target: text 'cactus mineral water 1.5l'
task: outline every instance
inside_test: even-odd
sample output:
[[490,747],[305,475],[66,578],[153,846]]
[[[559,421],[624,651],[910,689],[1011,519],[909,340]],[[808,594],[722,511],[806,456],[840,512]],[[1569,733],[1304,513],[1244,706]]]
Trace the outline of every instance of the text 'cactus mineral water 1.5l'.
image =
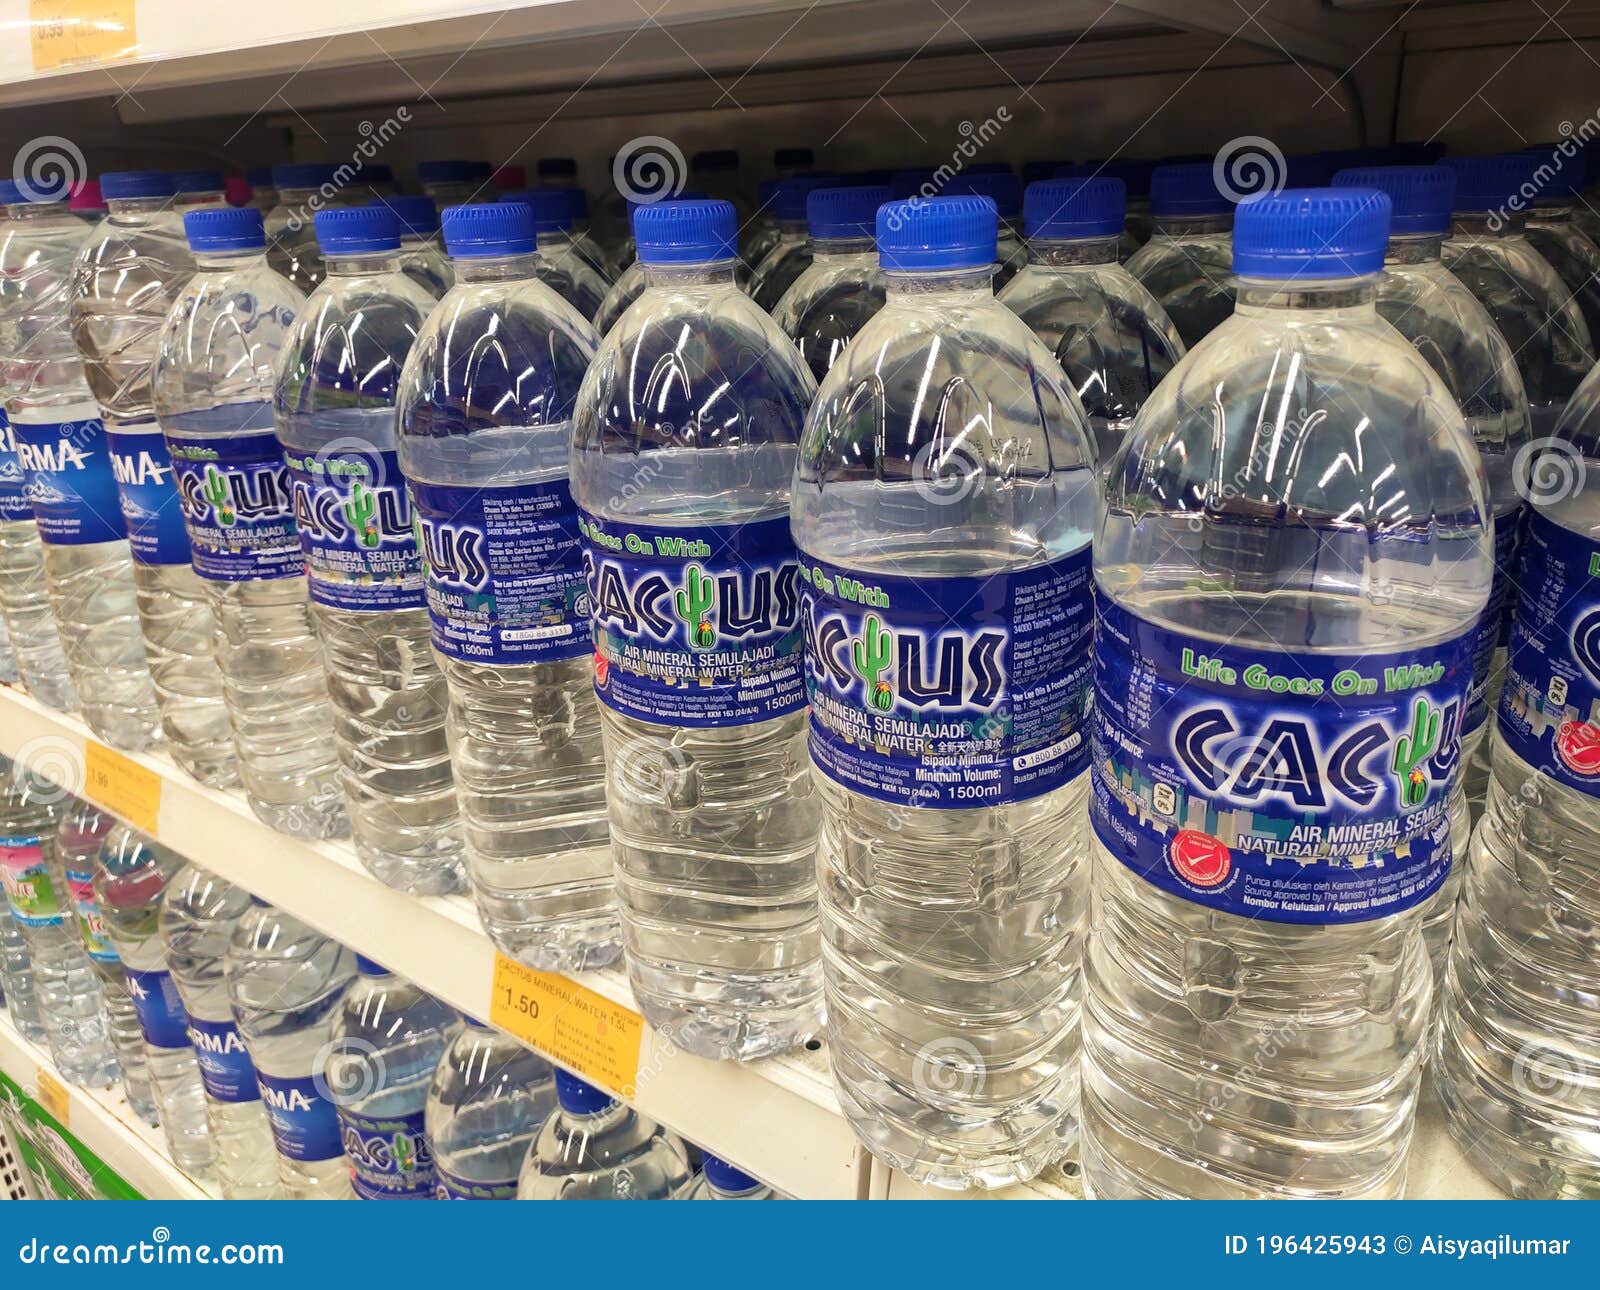
[[890,199],[887,186],[815,189],[807,197],[807,223],[813,251],[812,262],[787,290],[772,311],[775,322],[793,340],[816,380],[820,381],[860,329],[884,306],[885,293],[884,277],[878,262],[875,221],[878,207]]
[[309,294],[323,279],[326,267],[314,233],[314,215],[318,211],[368,200],[366,191],[350,186],[340,187],[337,166],[322,164],[291,164],[271,167],[279,203],[265,215],[267,258],[272,268],[290,281],[302,293]]
[[233,1016],[225,972],[225,957],[236,923],[252,906],[247,893],[191,864],[175,875],[169,884],[159,916],[159,930],[169,970],[187,1014],[187,1031],[199,1070],[218,1177],[223,1195],[229,1199],[273,1199],[279,1194],[277,1158],[254,1067]]
[[157,172],[121,172],[101,177],[110,212],[85,241],[75,263],[70,310],[73,339],[102,418],[131,547],[140,621],[167,742],[175,761],[205,784],[226,785],[236,781],[237,769],[220,676],[213,658],[214,626],[201,581],[194,572],[171,461],[153,407],[151,373],[167,311],[195,270],[174,199],[174,177]]
[[[68,673],[44,577],[42,549],[32,507],[26,495],[26,481],[8,419],[3,411],[4,355],[0,353],[0,636],[3,640],[0,670],[10,680],[20,679],[34,699],[66,712],[76,708],[77,700]],[[14,291],[0,284],[0,317],[16,300]],[[0,347],[6,344],[4,323],[0,321]],[[0,204],[5,202],[4,185],[0,183]],[[4,259],[3,238],[0,234],[0,259]]]
[[483,924],[499,950],[534,968],[566,972],[602,967],[620,955],[605,799],[605,766],[593,680],[582,546],[568,479],[572,409],[597,341],[587,322],[538,279],[535,236],[526,205],[505,202],[452,208],[444,217],[458,283],[423,325],[401,375],[398,410],[400,464],[408,482],[422,550],[433,645],[448,686],[452,759],[465,836],[468,874]]
[[253,1063],[276,1150],[283,1193],[287,1199],[349,1199],[353,1196],[334,1096],[328,1080],[332,1024],[356,970],[354,954],[284,912],[253,899],[250,907],[236,922],[224,964],[233,1014]]
[[426,1110],[426,1136],[433,1155],[437,1179],[435,1198],[463,1200],[514,1200],[519,1176],[533,1139],[557,1106],[553,1070],[543,1058],[507,1035],[468,1017],[441,1057],[433,1077]]
[[441,298],[454,282],[453,272],[440,246],[440,222],[438,208],[428,196],[378,197],[373,204],[385,207],[394,215],[400,228],[401,240],[399,257],[401,270],[435,299]]
[[1142,405],[1186,349],[1175,328],[1156,298],[1118,262],[1118,239],[1123,230],[1126,199],[1121,179],[1052,180],[1028,186],[1025,208],[1029,261],[998,298],[1022,318],[1059,361],[1086,412],[1093,431],[1098,459],[1105,460],[1118,447]]
[[336,1106],[355,1194],[362,1199],[433,1200],[438,1185],[432,1153],[425,1131],[425,1112],[433,1074],[461,1020],[454,1010],[372,961],[357,955],[358,976],[347,991],[333,1021],[331,1053],[326,1065],[326,1083]]
[[103,842],[95,872],[95,893],[103,918],[122,961],[145,1041],[147,1061],[165,1139],[174,1161],[190,1175],[210,1175],[214,1163],[201,1076],[189,1038],[189,1024],[181,998],[169,972],[159,922],[163,899],[169,884],[186,863],[171,850],[118,823]]
[[1403,1189],[1433,984],[1421,919],[1453,862],[1449,808],[1477,629],[1492,580],[1491,515],[1476,447],[1444,383],[1375,309],[1391,202],[1373,189],[1286,190],[1241,203],[1234,247],[1238,311],[1184,359],[1150,399],[1110,467],[1096,546],[1095,741],[1090,818],[1095,832],[1095,897],[1086,968],[1082,1163],[1088,1191],[1102,1197],[1394,1197]]
[[0,315],[0,354],[6,363],[3,396],[43,547],[44,572],[71,678],[88,724],[99,738],[120,748],[141,750],[160,740],[160,721],[139,623],[131,553],[106,433],[72,339],[68,314],[75,257],[86,236],[83,223],[70,214],[62,197],[30,188],[27,199],[7,206],[0,265],[8,305]]
[[1452,1131],[1465,1152],[1489,1177],[1517,1197],[1600,1198],[1600,827],[1600,496],[1591,486],[1600,466],[1600,368],[1575,394],[1534,477],[1552,485],[1530,508],[1523,544],[1515,624],[1499,711],[1487,808],[1476,832],[1465,890],[1457,921],[1435,1072]]
[[776,1200],[772,1188],[717,1157],[706,1154],[703,1159],[701,1173],[681,1198],[689,1200]]
[[1094,447],[1084,413],[1047,350],[991,292],[997,215],[984,197],[917,199],[884,205],[876,229],[889,297],[824,380],[807,424],[794,499],[794,532],[801,555],[811,714],[810,743],[824,815],[818,855],[831,1057],[847,1119],[874,1153],[925,1183],[993,1187],[1028,1178],[1072,1149],[1076,1131],[1079,969],[1088,894],[1085,825]]
[[276,363],[304,298],[267,263],[261,214],[249,208],[195,211],[184,219],[198,269],[169,312],[153,373],[154,401],[169,451],[195,569],[209,600],[215,628],[214,647],[247,800],[258,818],[287,835],[312,837],[344,836],[347,827],[322,650],[311,621],[304,559],[294,519],[292,484],[273,425],[271,398]]
[[399,270],[399,227],[385,207],[372,206],[319,212],[315,225],[329,275],[308,300],[279,357],[273,412],[293,482],[295,517],[306,559],[313,610],[323,646],[353,840],[359,859],[382,882],[402,890],[433,895],[461,889],[463,847],[447,740],[445,683],[430,644],[421,557],[414,536],[411,508],[396,454],[396,405],[402,365],[435,300]]
[[[554,1075],[559,1107],[546,1121],[534,1141],[522,1169],[517,1194],[519,1200],[664,1200],[674,1198],[693,1176],[683,1142],[673,1133],[569,1073],[557,1068]],[[728,207],[731,239],[732,207],[727,203],[717,203]]]
[[634,225],[650,286],[601,343],[574,408],[572,483],[586,549],[595,671],[606,749],[611,835],[630,979],[643,1012],[673,1044],[702,1056],[749,1059],[802,1044],[820,1026],[821,974],[813,861],[819,812],[805,748],[805,702],[798,565],[788,521],[791,476],[814,382],[795,348],[734,282],[734,211],[725,201],[688,201],[641,208]]
[[1211,162],[1159,166],[1151,173],[1152,236],[1127,262],[1127,270],[1151,292],[1174,324],[1186,347],[1192,347],[1232,313],[1233,301],[1230,238],[1233,221],[1233,204],[1218,188]]

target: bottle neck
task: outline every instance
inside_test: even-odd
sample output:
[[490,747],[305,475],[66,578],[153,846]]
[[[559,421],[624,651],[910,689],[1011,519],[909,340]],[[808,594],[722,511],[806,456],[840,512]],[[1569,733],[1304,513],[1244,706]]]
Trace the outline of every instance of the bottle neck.
[[518,253],[499,256],[478,256],[456,257],[451,261],[457,283],[489,284],[514,282],[536,278],[538,258],[535,253]]
[[1573,207],[1568,201],[1554,203],[1545,203],[1537,204],[1527,212],[1527,223],[1552,224],[1570,221],[1573,214]]
[[174,213],[179,199],[175,196],[108,199],[107,204],[109,218],[124,223],[144,221],[165,214]]
[[539,230],[536,234],[536,243],[540,249],[564,249],[570,246],[572,241],[572,236],[569,229],[556,229],[552,230]]
[[1443,233],[1393,235],[1386,248],[1385,263],[1403,265],[1440,261],[1442,256]]
[[1292,311],[1345,314],[1352,321],[1364,315],[1375,316],[1379,274],[1361,277],[1320,280],[1283,280],[1240,277],[1237,284],[1236,313],[1242,315]]
[[646,281],[649,286],[689,287],[694,286],[735,285],[736,261],[730,259],[708,263],[688,264],[665,264],[641,262]]
[[1045,267],[1068,267],[1116,262],[1118,250],[1118,237],[1114,235],[1108,237],[1065,239],[1034,236],[1029,242],[1030,262]]
[[52,219],[70,216],[70,210],[65,200],[56,202],[22,202],[6,205],[4,209],[8,218],[22,222],[46,222]]
[[199,251],[194,253],[197,268],[204,271],[230,272],[266,263],[266,252],[264,246],[240,251]]
[[787,220],[779,219],[779,226],[780,234],[783,240],[804,241],[808,235],[808,227],[805,220]]
[[885,270],[886,295],[904,301],[914,300],[918,303],[933,302],[955,304],[970,304],[993,298],[993,265],[987,264],[979,267],[966,267],[944,270]]
[[399,250],[349,254],[324,252],[325,267],[328,277],[345,277],[366,276],[399,271]]
[[432,248],[436,249],[439,245],[439,237],[435,234],[424,235],[404,233],[401,238],[401,252],[423,250]]
[[819,258],[838,256],[852,256],[872,253],[875,249],[875,239],[868,237],[814,237],[811,242],[815,256]]
[[1526,224],[1526,217],[1522,214],[1508,210],[1457,212],[1452,216],[1451,236],[1475,239],[1486,239],[1512,236],[1522,234]]
[[1206,234],[1224,234],[1230,232],[1233,226],[1233,214],[1205,214],[1201,215],[1159,214],[1154,216],[1154,232],[1159,235],[1176,237]]

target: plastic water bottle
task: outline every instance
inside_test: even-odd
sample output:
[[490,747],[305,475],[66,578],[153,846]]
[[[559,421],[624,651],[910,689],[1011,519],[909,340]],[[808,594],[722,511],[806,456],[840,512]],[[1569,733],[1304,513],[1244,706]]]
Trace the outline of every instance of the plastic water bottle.
[[[776,212],[776,192],[781,179],[762,180],[758,186],[758,199],[754,215],[744,226],[744,235],[741,240],[741,260],[748,265],[759,265],[781,239],[783,231]],[[626,259],[617,265],[618,274],[636,260],[636,247],[631,233],[625,246]]]
[[1594,903],[1600,852],[1600,662],[1594,638],[1600,612],[1592,571],[1600,549],[1600,502],[1583,481],[1600,468],[1600,372],[1597,367],[1569,402],[1545,458],[1531,475],[1541,488],[1526,520],[1515,625],[1498,717],[1487,809],[1475,833],[1465,892],[1459,911],[1434,1071],[1452,1134],[1474,1164],[1513,1196],[1559,1198],[1600,1196],[1600,1106],[1593,1095],[1600,1016],[1600,929]]
[[118,1070],[105,1019],[99,982],[79,938],[58,840],[63,791],[12,762],[0,759],[0,870],[11,915],[27,946],[38,1013],[53,1062],[67,1082],[93,1088],[109,1087],[118,1080]]
[[[180,215],[192,209],[225,205],[226,182],[221,171],[208,169],[170,171],[172,190],[170,207]],[[110,207],[111,213],[116,214],[115,207]],[[108,199],[113,195],[105,194]]]
[[8,901],[0,911],[0,983],[11,1023],[24,1038],[39,1045],[46,1043],[44,1025],[39,1010],[31,957],[26,938],[12,915]]
[[397,402],[398,448],[422,544],[433,646],[448,687],[450,743],[465,836],[468,873],[482,922],[499,950],[534,968],[567,973],[604,966],[620,955],[605,798],[605,766],[593,683],[582,549],[568,478],[571,411],[597,340],[583,317],[540,282],[533,225],[525,204],[504,202],[453,208],[445,214],[446,233],[458,284],[423,325],[402,374]]
[[329,276],[311,297],[283,346],[274,394],[274,416],[293,482],[296,519],[307,564],[313,610],[324,649],[354,846],[363,864],[382,881],[401,890],[434,895],[461,889],[463,844],[447,743],[445,682],[431,648],[420,558],[407,493],[397,462],[395,407],[403,361],[435,301],[398,269],[399,225],[384,207],[370,206],[319,212],[316,225]]
[[85,238],[85,228],[56,193],[0,187],[7,210],[0,264],[8,304],[0,314],[0,354],[6,359],[3,398],[43,546],[43,568],[70,675],[88,725],[103,742],[135,752],[151,746],[161,738],[157,704],[140,629],[130,547],[118,497],[109,444],[71,336],[68,315],[75,255]]
[[321,645],[311,622],[304,560],[294,519],[291,483],[273,424],[270,402],[276,361],[304,299],[267,261],[261,216],[247,208],[195,211],[185,221],[198,270],[175,302],[162,333],[152,379],[155,405],[171,459],[195,572],[205,590],[216,627],[214,649],[247,799],[258,818],[285,834],[315,838],[345,836],[347,825]]
[[337,166],[311,163],[272,166],[272,175],[279,203],[265,215],[267,257],[271,267],[307,295],[322,281],[325,274],[323,258],[314,233],[314,215],[319,211],[366,200],[367,192],[339,186]]
[[[636,245],[630,231],[629,244],[635,247],[634,258],[626,267],[619,271],[600,308],[593,318],[597,332],[603,337],[643,292],[647,284],[645,267],[636,259]],[[736,281],[742,290],[748,291],[752,275],[746,260],[741,259],[735,266]],[[704,193],[686,191],[660,200],[704,200]],[[627,206],[630,228],[635,214],[644,204],[630,201]]]
[[799,570],[788,522],[791,475],[814,382],[795,348],[734,282],[734,211],[729,203],[691,200],[641,208],[634,224],[650,286],[603,341],[580,390],[574,414],[572,485],[585,544],[595,666],[606,754],[611,835],[630,980],[643,1013],[675,1046],[703,1056],[746,1060],[802,1044],[820,1027],[821,973],[813,857],[820,812],[806,754]]
[[1118,180],[1123,183],[1126,196],[1126,211],[1118,242],[1118,259],[1125,263],[1154,234],[1150,199],[1152,174],[1157,165],[1154,161],[1135,159],[1101,159],[1078,165],[1060,166],[1049,176],[1058,179],[1073,179]]
[[275,1199],[280,1193],[277,1158],[254,1067],[233,1015],[225,971],[226,954],[236,925],[251,907],[249,894],[191,863],[171,878],[159,916],[158,927],[166,962],[187,1016],[187,1035],[194,1052],[205,1097],[205,1109],[221,1190],[227,1199]]
[[1562,148],[1576,146],[1569,144],[1530,149],[1528,154],[1536,167],[1534,181],[1539,190],[1531,206],[1526,208],[1525,235],[1531,246],[1551,265],[1583,315],[1593,344],[1600,335],[1600,247],[1577,225],[1574,211],[1581,197],[1585,166],[1581,154],[1566,158]]
[[493,168],[488,162],[471,160],[423,161],[416,166],[416,178],[424,193],[434,200],[440,210],[454,205],[495,199],[495,192],[492,184]]
[[108,1038],[112,1047],[127,1102],[139,1117],[154,1126],[159,1118],[140,1024],[122,963],[99,908],[92,881],[102,845],[117,821],[92,803],[73,797],[62,811],[57,838],[68,896],[82,947],[99,981]]
[[1233,205],[1217,188],[1211,162],[1158,166],[1151,175],[1151,214],[1154,228],[1148,241],[1127,262],[1127,270],[1152,292],[1173,323],[1186,346],[1191,348],[1233,312],[1230,232],[1233,225]]
[[703,1158],[701,1174],[692,1181],[689,1189],[682,1199],[693,1200],[777,1200],[772,1188],[717,1157],[707,1154]]
[[376,198],[373,204],[384,206],[395,216],[401,232],[400,266],[403,273],[414,281],[435,299],[441,298],[453,284],[453,272],[440,246],[439,238],[440,222],[438,209],[428,196],[392,196]]
[[[70,680],[45,581],[42,548],[11,429],[0,402],[0,631],[9,665],[1,664],[9,681],[20,679],[31,695],[42,703],[63,711],[75,710],[78,702]],[[13,294],[0,284],[0,312],[13,302]],[[3,235],[0,231],[0,260],[4,260]]]
[[770,312],[793,284],[811,264],[814,252],[807,225],[807,203],[810,193],[818,188],[834,186],[836,181],[824,177],[812,176],[780,181],[773,197],[773,207],[779,223],[780,235],[777,244],[753,267],[748,292],[760,308]]
[[613,279],[606,253],[590,231],[588,196],[584,189],[571,183],[555,187],[567,198],[567,237],[571,248],[590,265],[608,287]]
[[574,243],[571,232],[570,197],[563,189],[531,189],[515,194],[508,200],[526,206],[536,231],[538,255],[536,264],[539,278],[587,319],[595,318],[606,299],[611,286]]
[[345,993],[356,973],[355,955],[282,911],[255,900],[235,925],[224,965],[233,1014],[255,1069],[276,1150],[282,1191],[287,1199],[352,1199],[353,1193],[327,1067],[333,1051],[332,1026]]
[[95,180],[84,180],[71,189],[69,200],[69,209],[75,217],[90,225],[96,224],[105,217],[108,212],[100,190],[99,182]]
[[[194,261],[184,238],[172,176],[156,172],[122,172],[101,177],[111,212],[77,253],[70,308],[73,338],[102,418],[131,549],[145,648],[169,748],[177,763],[203,783],[221,786],[237,781],[233,739],[222,697],[222,678],[212,655],[215,629],[201,581],[194,572],[171,462],[153,407],[151,373],[167,311],[194,272]],[[190,177],[191,183],[209,182],[204,175]]]
[[189,1038],[189,1020],[168,968],[159,922],[164,894],[186,863],[170,849],[119,823],[111,830],[101,848],[95,871],[94,892],[111,939],[121,959],[145,1041],[148,1068],[158,1108],[161,1127],[173,1161],[193,1177],[211,1176],[215,1164],[200,1071]]
[[557,1107],[553,1069],[543,1058],[507,1035],[491,1029],[469,1016],[442,1056],[433,1077],[426,1108],[426,1134],[437,1173],[436,1198],[463,1200],[514,1200],[520,1171],[537,1133]]
[[771,310],[777,325],[794,341],[816,380],[820,381],[864,324],[884,306],[885,282],[878,263],[875,220],[878,207],[890,199],[887,186],[815,189],[807,198],[807,218],[814,259]]
[[807,424],[794,498],[811,703],[810,747],[824,816],[818,855],[831,1058],[845,1113],[856,1133],[878,1157],[931,1185],[996,1187],[1028,1178],[1072,1149],[1076,1133],[1079,967],[1088,894],[1085,820],[1094,446],[1086,416],[1048,350],[991,291],[998,217],[985,197],[920,197],[883,206],[876,226],[889,299],[823,381]]
[[1170,318],[1155,297],[1118,262],[1119,240],[1124,230],[1126,197],[1120,178],[1054,180],[1030,185],[1025,196],[1029,261],[998,297],[1024,320],[1060,363],[1091,422],[1098,460],[1105,461],[1121,442],[1145,401],[1186,350]]
[[326,1066],[326,1082],[336,1106],[353,1187],[358,1199],[426,1200],[435,1198],[437,1179],[431,1147],[425,1132],[425,1114],[432,1077],[461,1020],[454,1010],[372,961],[357,955],[358,977],[349,987],[333,1020],[331,1053]]
[[[672,1200],[693,1176],[684,1142],[671,1132],[567,1072],[555,1070],[558,1107],[541,1128],[523,1166],[517,1190],[518,1200]],[[718,203],[728,207],[730,227],[733,219],[731,203]]]
[[1148,402],[1110,468],[1096,547],[1094,911],[1086,962],[1082,1167],[1088,1192],[1098,1197],[1395,1197],[1403,1189],[1433,986],[1421,921],[1452,863],[1450,807],[1459,758],[1458,713],[1471,693],[1473,648],[1492,579],[1491,511],[1477,449],[1444,382],[1376,311],[1391,202],[1373,189],[1288,190],[1241,203],[1234,243],[1237,313],[1186,356]]

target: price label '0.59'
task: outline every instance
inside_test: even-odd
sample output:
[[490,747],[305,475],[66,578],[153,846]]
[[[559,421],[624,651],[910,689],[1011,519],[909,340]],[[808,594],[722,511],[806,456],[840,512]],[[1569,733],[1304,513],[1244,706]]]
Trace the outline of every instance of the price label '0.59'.
[[637,1079],[644,1022],[640,1014],[611,1001],[563,976],[531,970],[497,953],[491,991],[490,1023],[522,1040],[584,1078],[614,1092],[628,1093]]

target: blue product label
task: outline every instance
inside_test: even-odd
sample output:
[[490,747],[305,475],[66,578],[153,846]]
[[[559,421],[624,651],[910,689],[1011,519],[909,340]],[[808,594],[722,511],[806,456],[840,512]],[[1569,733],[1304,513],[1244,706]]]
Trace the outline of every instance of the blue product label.
[[440,1200],[512,1200],[516,1198],[517,1180],[513,1178],[495,1181],[474,1181],[448,1173],[441,1168],[436,1168],[437,1179],[433,1198]]
[[474,488],[412,482],[410,486],[422,549],[433,645],[441,654],[469,662],[508,665],[554,662],[587,654],[591,648],[582,546],[569,485],[565,480],[508,487]]
[[306,570],[293,515],[291,482],[278,439],[270,430],[213,437],[168,436],[167,442],[190,544],[193,568],[200,577],[219,582],[240,582],[300,577]]
[[669,726],[710,727],[748,724],[776,718],[806,705],[800,609],[799,569],[787,517],[730,525],[669,528],[604,520],[580,512],[592,620],[596,692],[601,702],[628,717]]
[[142,971],[125,967],[125,976],[144,1038],[150,1046],[162,1049],[180,1049],[189,1046],[187,1015],[170,973],[160,970]]
[[19,423],[12,425],[17,452],[26,480],[25,490],[43,541],[52,545],[90,545],[121,540],[127,537],[104,426],[98,418],[67,422]]
[[412,1114],[388,1117],[367,1117],[342,1108],[339,1113],[343,1134],[343,1149],[352,1166],[352,1186],[362,1199],[431,1199],[435,1191],[436,1179],[432,1155],[424,1133],[424,1113],[420,1109]]
[[1507,747],[1526,764],[1581,792],[1600,797],[1600,541],[1569,531],[1535,512],[1526,524],[1518,586],[1519,601],[1498,714],[1498,729]]
[[258,1100],[260,1095],[255,1069],[241,1035],[232,1021],[210,1021],[190,1016],[187,1034],[195,1053],[203,1085],[208,1095],[215,1101],[226,1103],[246,1103]]
[[1463,736],[1478,730],[1488,718],[1487,695],[1489,677],[1496,648],[1505,643],[1511,596],[1512,574],[1515,570],[1521,527],[1517,513],[1496,519],[1494,531],[1494,574],[1489,598],[1482,616],[1474,644],[1472,688],[1463,725]]
[[154,422],[134,427],[106,427],[113,473],[134,559],[148,565],[190,565],[190,548],[167,446],[159,427]]
[[1093,625],[1088,548],[1030,569],[986,577],[916,578],[850,570],[801,554],[812,755],[820,771],[851,790],[884,802],[941,809],[987,807],[1039,797],[1069,781],[1088,765],[1087,714]]
[[257,1071],[258,1085],[276,1149],[284,1158],[305,1161],[337,1159],[343,1152],[338,1115],[334,1104],[324,1096],[319,1076],[275,1077]]
[[26,495],[26,481],[9,421],[4,412],[0,409],[0,522],[33,521],[34,511]]
[[410,502],[395,452],[342,452],[332,449],[316,455],[287,449],[285,457],[293,479],[295,513],[314,601],[331,607],[355,611],[388,611],[421,608],[424,603],[422,564],[414,536]]
[[1166,892],[1223,912],[1275,922],[1322,925],[1367,921],[1392,915],[1426,900],[1444,880],[1452,860],[1447,802],[1460,754],[1460,722],[1470,686],[1475,628],[1439,645],[1417,650],[1347,654],[1265,651],[1220,644],[1157,627],[1097,595],[1095,747],[1091,818],[1100,841],[1126,866]]

